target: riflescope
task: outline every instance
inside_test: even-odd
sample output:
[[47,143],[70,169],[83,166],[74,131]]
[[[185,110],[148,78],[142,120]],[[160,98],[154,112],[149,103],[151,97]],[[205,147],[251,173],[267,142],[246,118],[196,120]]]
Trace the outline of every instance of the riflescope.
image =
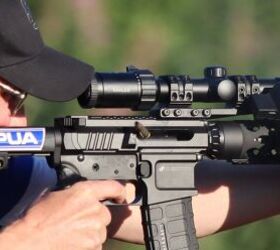
[[222,102],[227,103],[228,107],[239,107],[248,97],[258,94],[264,94],[270,91],[276,84],[280,82],[280,78],[260,79],[253,75],[227,75],[225,67],[208,67],[204,69],[204,78],[192,78],[187,75],[164,75],[156,77],[150,70],[142,70],[129,66],[126,72],[116,73],[102,73],[96,72],[89,87],[78,99],[80,105],[84,108],[102,107],[105,108],[129,108],[133,110],[152,110],[155,106],[164,107],[189,106],[194,102]]

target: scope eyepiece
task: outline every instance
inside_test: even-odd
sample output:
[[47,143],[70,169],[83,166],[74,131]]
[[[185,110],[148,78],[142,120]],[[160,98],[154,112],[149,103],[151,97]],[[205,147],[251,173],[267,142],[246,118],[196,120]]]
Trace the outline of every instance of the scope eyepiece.
[[105,108],[129,108],[133,110],[149,110],[154,106],[158,98],[158,86],[153,74],[147,70],[142,70],[128,69],[128,71],[123,73],[96,73],[91,83],[87,89],[82,95],[78,97],[79,104],[84,108],[102,107]]

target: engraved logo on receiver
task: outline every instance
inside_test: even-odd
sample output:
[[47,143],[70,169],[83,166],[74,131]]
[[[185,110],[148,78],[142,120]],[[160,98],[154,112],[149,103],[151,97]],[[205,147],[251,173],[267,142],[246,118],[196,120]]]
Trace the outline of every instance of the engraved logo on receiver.
[[45,129],[43,128],[15,128],[13,129],[4,128],[0,129],[0,151],[20,151],[37,150],[41,150],[44,144],[45,136]]

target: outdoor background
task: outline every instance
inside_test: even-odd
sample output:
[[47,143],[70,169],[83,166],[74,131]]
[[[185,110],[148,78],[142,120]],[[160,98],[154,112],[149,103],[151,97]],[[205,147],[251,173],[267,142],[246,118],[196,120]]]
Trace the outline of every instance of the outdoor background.
[[[279,47],[280,43],[280,1],[274,0],[259,1],[255,0],[207,0],[118,0],[30,0],[31,7],[36,18],[45,41],[48,45],[93,65],[97,71],[124,71],[126,65],[134,65],[140,68],[148,68],[157,75],[170,73],[179,74],[187,74],[198,77],[202,76],[204,67],[210,65],[223,65],[227,67],[230,74],[255,74],[263,77],[280,75]],[[273,250],[280,249],[280,217],[249,225],[244,227],[200,240],[201,250],[223,250],[249,249],[260,250],[268,249]],[[27,104],[27,110],[32,125],[51,125],[53,117],[69,114],[76,115],[93,113],[93,111],[87,111],[80,109],[75,101],[62,104],[54,104],[29,97]],[[124,245],[114,241],[109,241],[106,245],[105,249],[145,249],[141,246]]]

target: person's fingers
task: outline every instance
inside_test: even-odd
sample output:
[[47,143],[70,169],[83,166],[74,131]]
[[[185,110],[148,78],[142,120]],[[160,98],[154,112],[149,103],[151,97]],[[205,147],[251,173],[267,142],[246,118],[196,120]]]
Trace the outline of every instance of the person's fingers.
[[107,181],[88,181],[87,185],[88,185],[87,189],[88,188],[92,189],[96,198],[101,201],[108,200],[113,200],[119,203],[125,202],[124,201],[126,197],[125,189],[122,184],[118,183],[120,182],[114,181],[109,180]]

